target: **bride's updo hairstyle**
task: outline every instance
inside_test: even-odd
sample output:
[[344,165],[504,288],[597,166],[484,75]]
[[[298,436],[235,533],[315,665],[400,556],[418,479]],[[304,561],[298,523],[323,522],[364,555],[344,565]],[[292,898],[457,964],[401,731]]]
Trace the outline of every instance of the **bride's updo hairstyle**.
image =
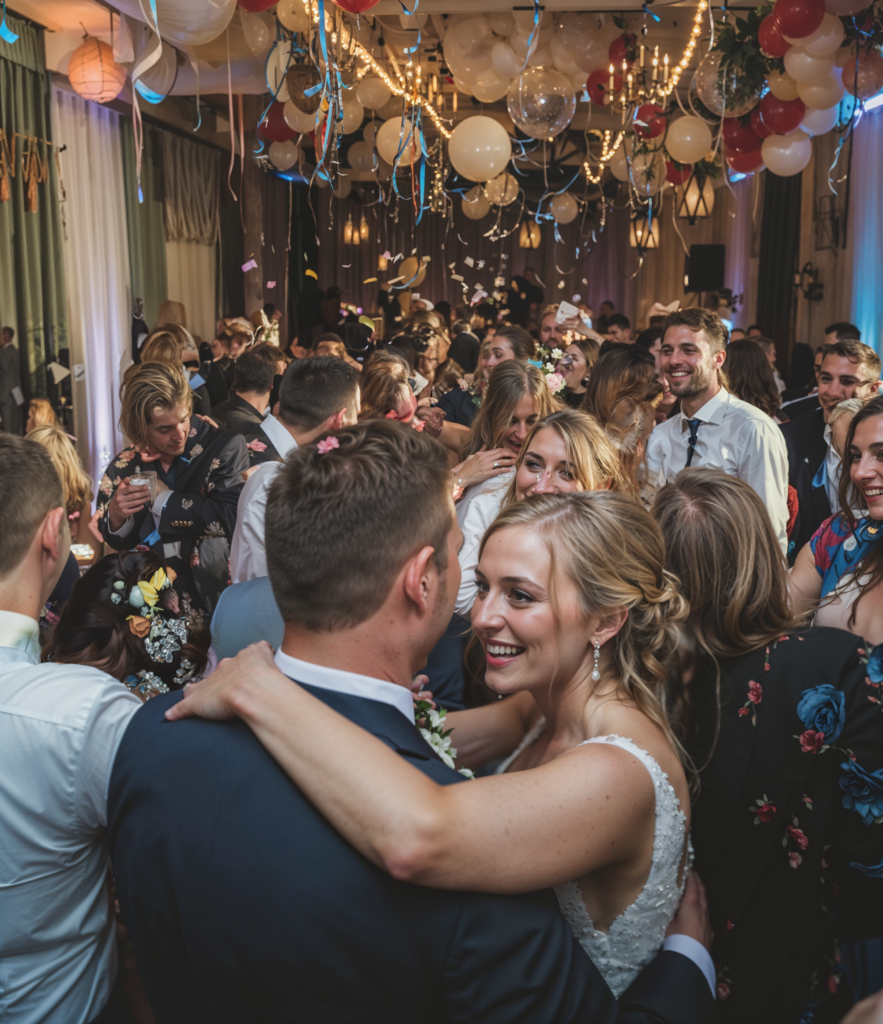
[[504,510],[491,525],[483,538],[482,551],[491,535],[509,527],[526,526],[547,545],[552,565],[551,607],[556,608],[555,580],[564,572],[575,587],[585,615],[606,615],[613,608],[625,608],[628,616],[619,632],[604,646],[611,651],[619,695],[634,702],[660,729],[685,763],[689,761],[670,725],[666,689],[669,667],[679,643],[681,628],[688,618],[689,607],[679,591],[678,579],[665,569],[665,551],[662,533],[652,518],[634,499],[611,491],[532,496]]

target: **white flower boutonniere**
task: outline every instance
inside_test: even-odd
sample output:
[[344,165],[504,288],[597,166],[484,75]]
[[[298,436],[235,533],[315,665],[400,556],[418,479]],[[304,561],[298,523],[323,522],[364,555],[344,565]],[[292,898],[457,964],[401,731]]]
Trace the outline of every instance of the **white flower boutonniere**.
[[415,708],[420,734],[446,765],[457,770],[467,778],[472,779],[474,775],[473,771],[467,768],[456,769],[455,759],[458,751],[451,746],[451,738],[452,729],[445,730],[446,708],[437,710],[427,701],[420,701],[415,703]]

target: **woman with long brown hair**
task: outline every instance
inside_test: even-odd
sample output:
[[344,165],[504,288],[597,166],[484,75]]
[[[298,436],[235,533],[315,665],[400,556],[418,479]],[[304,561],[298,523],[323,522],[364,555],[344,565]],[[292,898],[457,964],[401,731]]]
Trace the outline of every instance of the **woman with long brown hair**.
[[807,628],[791,608],[785,560],[763,502],[746,483],[715,469],[685,469],[658,493],[652,512],[664,537],[667,569],[677,576],[690,609],[687,630],[695,661],[681,716],[685,744],[699,771],[700,795],[694,806],[693,831],[697,867],[708,889],[721,1016],[729,1024],[797,1024],[812,1005],[814,1021],[839,1021],[852,1001],[837,956],[838,941],[879,935],[883,895],[880,879],[883,850],[883,721],[877,702],[882,673],[860,638],[838,629]]
[[762,347],[752,337],[729,342],[726,349],[727,356],[725,367],[729,390],[739,398],[759,409],[778,422],[782,422],[778,417],[781,398],[769,360]]

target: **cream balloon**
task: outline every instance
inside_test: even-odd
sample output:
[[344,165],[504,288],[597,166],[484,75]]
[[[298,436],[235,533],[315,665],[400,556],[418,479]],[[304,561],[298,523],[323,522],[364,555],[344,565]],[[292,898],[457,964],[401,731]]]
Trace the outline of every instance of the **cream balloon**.
[[565,193],[554,196],[550,204],[550,212],[557,224],[566,224],[570,223],[577,217],[579,210],[576,199],[570,193]]
[[624,144],[620,144],[609,161],[608,166],[616,179],[622,182],[628,181],[629,176],[628,164],[626,156]]
[[475,86],[473,94],[481,103],[492,103],[503,98],[508,92],[510,86],[511,80],[508,76],[503,76],[499,75],[494,72],[494,81],[488,81],[486,75],[480,83]]
[[344,199],[348,197],[352,190],[352,183],[349,177],[339,175],[334,192],[335,199]]
[[684,116],[670,123],[665,143],[665,147],[671,158],[680,163],[695,163],[703,158],[712,146],[712,136],[708,125],[698,117],[690,116]]
[[523,35],[517,31],[509,39],[509,44],[515,53],[523,62],[526,57],[535,52],[539,45],[539,40],[537,36],[534,36],[532,42],[529,33]]
[[373,147],[375,142],[376,131],[380,124],[375,120],[371,120],[364,126],[362,134],[363,140],[368,143]]
[[515,21],[513,15],[507,11],[499,11],[497,12],[488,13],[487,18],[488,25],[494,34],[501,37],[508,37],[515,29]]
[[501,76],[511,78],[522,73],[523,60],[519,60],[509,43],[503,40],[499,40],[491,47],[490,59],[494,70]]
[[490,210],[490,204],[484,195],[480,186],[476,186],[465,194],[461,201],[461,207],[462,211],[467,218],[474,220],[481,220]]
[[287,41],[278,41],[273,45],[268,56],[266,64],[266,78],[271,90],[275,96],[277,101],[284,103],[290,99],[286,78],[290,60],[291,43]]
[[294,142],[289,140],[284,142],[273,142],[269,147],[268,153],[271,163],[280,170],[287,170],[293,166],[297,159],[297,148]]
[[795,82],[808,84],[828,77],[833,70],[834,62],[832,58],[826,57],[815,57],[805,52],[802,48],[793,46],[786,53],[784,59],[785,69]]
[[768,83],[770,90],[775,97],[783,101],[790,101],[798,98],[799,91],[797,82],[786,72],[772,71],[768,78]]
[[427,266],[425,262],[419,261],[416,256],[412,256],[405,259],[401,264],[399,268],[399,272],[404,279],[398,286],[398,288],[415,288],[422,284],[426,276]]
[[826,12],[838,17],[843,17],[857,14],[865,10],[868,6],[867,0],[825,0],[825,8]]
[[308,32],[310,27],[310,17],[302,0],[280,0],[276,7],[276,16],[283,27],[293,32],[304,34]]
[[822,135],[832,130],[838,119],[838,106],[832,106],[831,108],[818,110],[807,108],[805,116],[799,128],[809,136]]
[[454,83],[455,87],[459,92],[469,96],[473,95],[473,91],[471,85],[463,81],[456,76],[454,76]]
[[824,79],[808,84],[798,84],[798,94],[808,108],[819,110],[825,110],[837,106],[846,94],[839,69],[835,69],[834,73]]
[[241,8],[239,15],[242,27],[243,38],[252,56],[259,56],[268,50],[272,39],[275,26],[270,15],[265,12],[249,13]]
[[825,57],[834,55],[845,38],[845,32],[842,22],[838,17],[826,13],[819,28],[811,35],[798,40],[788,40],[793,45],[797,45],[807,53],[815,57]]
[[812,143],[810,137],[799,129],[787,135],[773,135],[763,140],[761,149],[764,163],[769,171],[779,176],[792,176],[801,172],[808,164],[812,155]]
[[394,165],[401,149],[402,156],[410,163],[410,153],[412,133],[410,118],[393,118],[383,123],[376,134],[376,147],[379,154],[386,163]]
[[237,8],[236,0],[220,0],[216,3],[208,3],[203,0],[156,0],[156,13],[159,33],[164,42],[180,46],[193,46],[209,42],[221,35],[230,23]]
[[343,109],[342,130],[344,135],[348,135],[360,128],[364,119],[364,109],[362,105],[351,92],[345,94],[343,102]]
[[373,146],[367,142],[361,141],[352,144],[347,153],[347,160],[349,164],[354,170],[366,173],[372,172],[375,168],[375,157]]
[[542,67],[549,68],[553,67],[553,60],[551,48],[547,46],[540,45],[528,58],[528,65],[534,67]]
[[551,48],[554,67],[568,77],[574,76],[578,73],[582,76],[583,84],[588,76],[574,60],[572,51],[562,45],[559,45],[560,42],[556,36],[552,41]]
[[517,179],[511,174],[505,172],[488,182],[485,187],[485,195],[492,204],[503,206],[509,205],[518,198],[519,186]]
[[283,110],[283,118],[290,128],[300,133],[308,133],[315,130],[321,123],[325,116],[321,108],[315,114],[309,114],[302,111],[289,99],[285,104]]
[[[513,15],[516,27],[516,30],[529,35],[533,31],[534,25],[534,13],[531,8],[530,10],[514,10]],[[540,29],[545,29],[553,26],[554,17],[551,11],[542,11],[539,21],[539,25]]]
[[486,115],[469,116],[455,126],[448,144],[448,155],[454,169],[464,178],[474,181],[488,181],[504,171],[512,155],[509,135],[500,123]]
[[389,100],[392,94],[389,88],[379,77],[365,77],[355,90],[357,100],[366,108],[376,110],[384,106]]

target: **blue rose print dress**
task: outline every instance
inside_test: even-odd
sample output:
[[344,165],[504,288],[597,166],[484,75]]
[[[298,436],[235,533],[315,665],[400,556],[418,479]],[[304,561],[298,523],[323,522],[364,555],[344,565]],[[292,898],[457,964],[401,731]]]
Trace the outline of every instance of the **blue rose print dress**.
[[[693,811],[692,833],[697,870],[707,887],[715,937],[713,951],[718,973],[718,998],[722,1019],[733,1024],[816,1024],[839,1021],[852,1001],[849,987],[839,967],[838,943],[883,935],[883,661],[865,649],[860,638],[839,629],[814,628],[783,636],[774,643],[736,658],[721,659],[720,666],[700,664],[690,690],[694,712],[688,747],[700,771],[701,790]],[[714,695],[720,678],[720,719]]]

